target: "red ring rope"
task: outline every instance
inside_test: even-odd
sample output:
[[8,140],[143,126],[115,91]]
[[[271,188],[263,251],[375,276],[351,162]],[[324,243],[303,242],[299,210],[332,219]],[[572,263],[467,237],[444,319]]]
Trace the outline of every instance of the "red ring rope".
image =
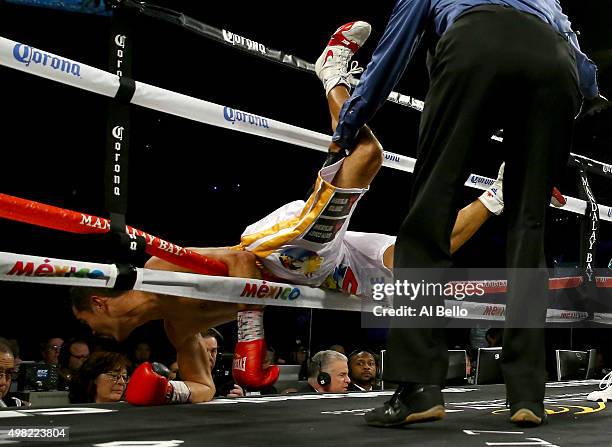
[[[85,234],[101,234],[110,232],[110,220],[53,206],[0,193],[0,217],[15,221],[72,233]],[[199,274],[221,276],[228,276],[228,268],[223,262],[210,258],[146,233],[142,231],[126,225],[126,233],[144,237],[146,241],[146,253],[192,271]]]

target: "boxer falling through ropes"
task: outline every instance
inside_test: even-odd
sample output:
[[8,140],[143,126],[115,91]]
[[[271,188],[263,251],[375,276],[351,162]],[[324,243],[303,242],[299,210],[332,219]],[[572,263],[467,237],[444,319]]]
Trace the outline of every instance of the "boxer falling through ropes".
[[[195,252],[226,263],[230,276],[261,279],[263,273],[291,283],[326,288],[357,295],[364,295],[372,277],[391,278],[395,237],[379,234],[346,231],[356,204],[368,188],[382,165],[382,147],[370,130],[364,127],[359,135],[357,147],[345,157],[333,144],[324,167],[320,170],[312,193],[306,202],[299,200],[283,206],[246,229],[238,246],[229,248],[191,248]],[[238,342],[236,346],[233,373],[237,384],[250,389],[264,388],[274,383],[278,376],[278,367],[262,368],[266,349],[263,334],[262,309],[240,304],[219,303],[132,290],[124,292],[95,288],[74,288],[72,292],[74,315],[91,327],[95,334],[124,340],[134,328],[152,320],[163,319],[166,333],[177,352],[177,359],[183,381],[169,381],[157,365],[143,364],[133,373],[125,398],[131,403],[145,405],[179,402],[201,402],[211,400],[215,392],[210,369],[210,359],[200,341],[200,331],[234,320],[238,313]],[[370,34],[370,25],[359,20],[340,27],[334,34],[316,64],[316,72],[324,85],[334,131],[340,109],[349,95],[349,79],[357,69],[347,69],[351,57],[363,44]],[[498,215],[503,211],[502,187],[503,166],[498,179],[480,198],[459,211],[451,238],[451,248],[453,252],[465,243],[493,213]],[[153,256],[144,268],[174,271],[188,271]]]

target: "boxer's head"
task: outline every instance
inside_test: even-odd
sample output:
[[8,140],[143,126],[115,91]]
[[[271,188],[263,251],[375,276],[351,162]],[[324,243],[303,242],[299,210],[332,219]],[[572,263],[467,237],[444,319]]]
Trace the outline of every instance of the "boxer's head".
[[72,309],[76,318],[83,323],[88,325],[96,336],[115,339],[121,341],[125,339],[133,329],[142,324],[134,314],[134,291],[118,291],[104,288],[74,287],[71,291]]

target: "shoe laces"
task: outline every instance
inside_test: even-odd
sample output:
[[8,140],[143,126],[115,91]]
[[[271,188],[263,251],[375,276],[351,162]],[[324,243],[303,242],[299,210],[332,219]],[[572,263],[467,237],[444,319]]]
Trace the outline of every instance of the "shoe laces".
[[612,371],[602,378],[599,384],[600,389],[604,390],[612,386]]
[[353,75],[363,73],[364,69],[364,68],[359,66],[358,61],[354,60],[352,60],[349,69],[347,72],[347,75]]

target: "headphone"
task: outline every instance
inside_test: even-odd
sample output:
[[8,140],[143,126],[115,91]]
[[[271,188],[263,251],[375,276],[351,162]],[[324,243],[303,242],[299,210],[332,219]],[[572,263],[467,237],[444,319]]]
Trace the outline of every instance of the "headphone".
[[320,386],[324,387],[330,385],[331,383],[331,377],[329,373],[325,372],[322,371],[322,359],[319,359],[318,366],[319,364],[319,372],[317,376],[317,382]]

